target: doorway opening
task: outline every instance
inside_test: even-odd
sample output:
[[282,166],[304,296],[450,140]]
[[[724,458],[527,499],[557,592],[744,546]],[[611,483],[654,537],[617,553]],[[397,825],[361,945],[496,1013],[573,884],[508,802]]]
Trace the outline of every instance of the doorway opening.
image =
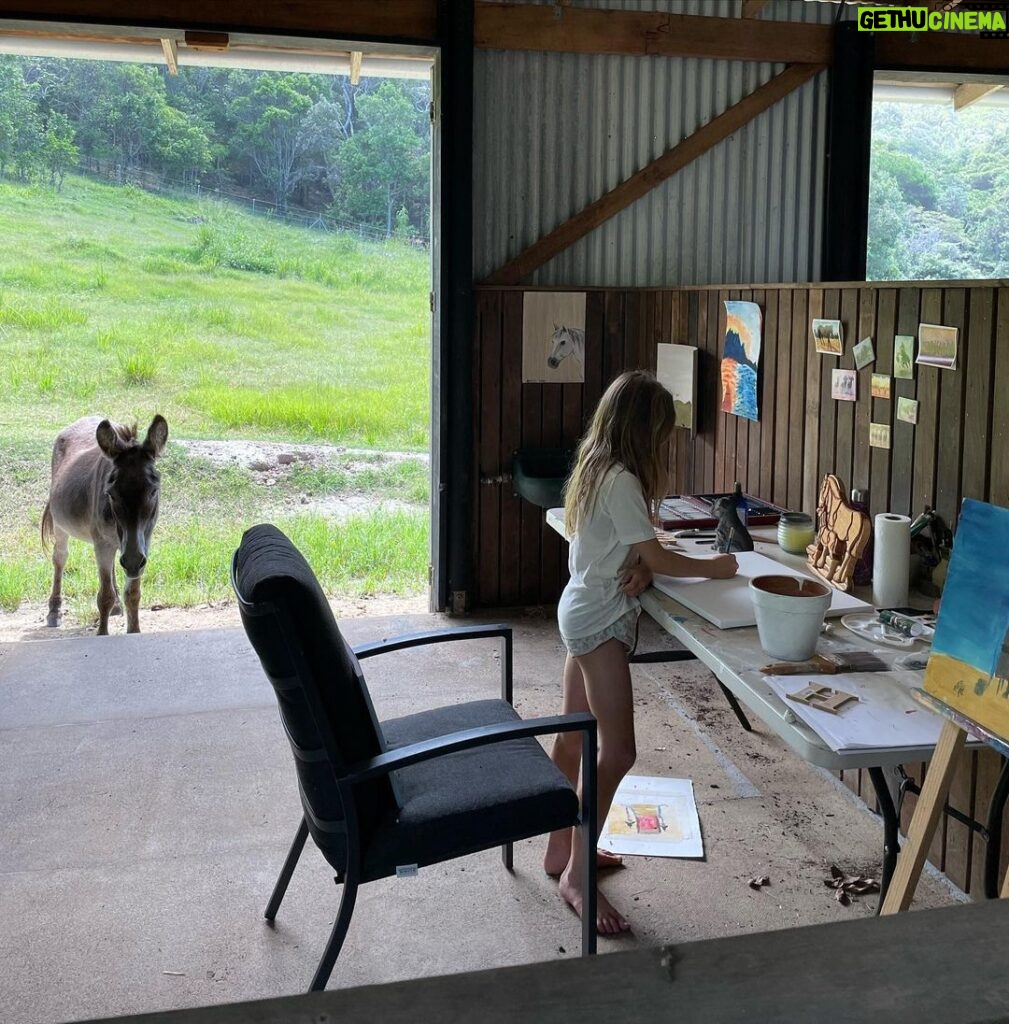
[[[41,32],[5,35],[0,45],[0,223],[9,242],[0,258],[0,450],[0,459],[13,469],[13,485],[0,496],[0,618],[18,614],[16,625],[41,636],[51,571],[38,540],[53,440],[61,428],[87,414],[139,425],[141,436],[156,412],[169,420],[169,444],[161,460],[161,511],[144,580],[141,630],[173,609],[190,612],[194,625],[231,606],[228,563],[244,528],[267,519],[284,529],[304,552],[340,611],[428,610],[431,552],[432,54],[415,47],[369,48],[362,43],[140,31],[112,39],[82,29],[81,39],[53,38]],[[91,549],[74,543],[63,586],[68,624],[93,629],[96,574]]]

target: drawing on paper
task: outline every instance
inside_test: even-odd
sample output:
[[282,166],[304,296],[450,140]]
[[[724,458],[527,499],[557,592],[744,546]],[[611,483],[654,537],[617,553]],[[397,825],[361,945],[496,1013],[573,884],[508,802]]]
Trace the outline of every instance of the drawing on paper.
[[890,424],[870,423],[869,428],[869,446],[888,450],[891,446],[890,439]]
[[918,418],[918,401],[904,397],[898,397],[896,408],[896,416],[898,420],[916,425]]
[[1005,551],[1009,545],[1009,509],[966,498],[962,504],[924,682],[925,691],[1001,737],[1009,736],[1009,574],[993,570],[992,551]]
[[694,431],[695,427],[695,412],[697,396],[697,381],[698,349],[692,346],[668,344],[657,344],[657,379],[673,396],[676,419],[676,426]]
[[958,328],[922,323],[919,326],[917,363],[947,369],[956,369]]
[[813,319],[812,324],[812,332],[816,353],[840,356],[843,352],[843,334],[841,320]]
[[857,369],[861,369],[874,362],[875,358],[873,343],[871,337],[865,337],[853,347],[853,353],[855,364]]
[[913,369],[914,361],[914,337],[907,335],[896,335],[894,342],[894,355],[893,360],[894,376],[900,379],[913,379],[914,373]]
[[761,333],[762,319],[760,307],[756,303],[740,301],[725,301],[726,328],[721,369],[722,395],[721,410],[756,422],[759,418],[757,386],[761,347]]
[[871,378],[871,396],[875,398],[890,400],[891,396],[891,379],[889,375],[872,373]]
[[703,857],[703,846],[691,780],[636,776],[626,776],[621,782],[614,797],[603,827],[599,845],[615,853],[673,857]]
[[523,343],[522,382],[540,382],[577,383],[585,380],[585,321],[586,297],[584,292],[526,292],[523,296]]
[[857,375],[855,371],[850,369],[842,369],[834,368],[832,372],[832,396],[835,400],[855,402],[857,398]]

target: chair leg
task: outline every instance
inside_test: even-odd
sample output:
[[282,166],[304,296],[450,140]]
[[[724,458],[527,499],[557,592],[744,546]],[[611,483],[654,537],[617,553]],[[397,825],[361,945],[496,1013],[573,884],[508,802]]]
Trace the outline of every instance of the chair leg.
[[502,860],[505,868],[510,872],[513,871],[513,844],[509,842],[501,847]]
[[273,891],[264,916],[269,922],[274,920],[304,846],[308,833],[307,823],[303,815],[295,837]]
[[597,863],[596,846],[598,837],[597,816],[597,741],[595,728],[585,730],[583,737],[582,768],[582,802],[580,827],[583,840],[583,878],[584,882],[582,908],[582,956],[595,955],[597,946]]
[[324,989],[329,979],[347,934],[355,905],[358,886],[358,871],[349,867],[343,882],[343,890],[338,914],[333,926],[327,946],[320,960],[308,991],[320,991]]

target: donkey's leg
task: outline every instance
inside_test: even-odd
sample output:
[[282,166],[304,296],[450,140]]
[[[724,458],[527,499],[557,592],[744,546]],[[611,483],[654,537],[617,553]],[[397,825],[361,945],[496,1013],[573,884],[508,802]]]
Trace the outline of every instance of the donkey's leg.
[[97,607],[99,615],[98,636],[108,635],[108,618],[116,599],[114,578],[116,547],[96,544],[95,549],[96,562],[98,570],[99,584],[97,599]]
[[141,593],[141,577],[136,577],[128,580],[124,592],[127,623],[127,633],[139,633],[139,608]]
[[123,610],[120,598],[117,575],[113,570],[112,578],[112,582],[114,597],[114,602],[110,612],[111,617],[121,615]]
[[61,592],[63,575],[68,556],[68,534],[54,525],[54,544],[52,558],[54,568],[53,583],[48,606],[47,627],[57,627],[61,621]]

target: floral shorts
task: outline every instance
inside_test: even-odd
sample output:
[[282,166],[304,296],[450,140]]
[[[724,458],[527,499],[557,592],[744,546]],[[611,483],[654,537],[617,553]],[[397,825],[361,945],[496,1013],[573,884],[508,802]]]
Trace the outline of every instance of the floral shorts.
[[625,647],[629,655],[633,653],[637,642],[639,608],[632,608],[604,630],[583,638],[570,639],[561,637],[569,653],[575,658],[589,653],[610,639],[618,639]]

